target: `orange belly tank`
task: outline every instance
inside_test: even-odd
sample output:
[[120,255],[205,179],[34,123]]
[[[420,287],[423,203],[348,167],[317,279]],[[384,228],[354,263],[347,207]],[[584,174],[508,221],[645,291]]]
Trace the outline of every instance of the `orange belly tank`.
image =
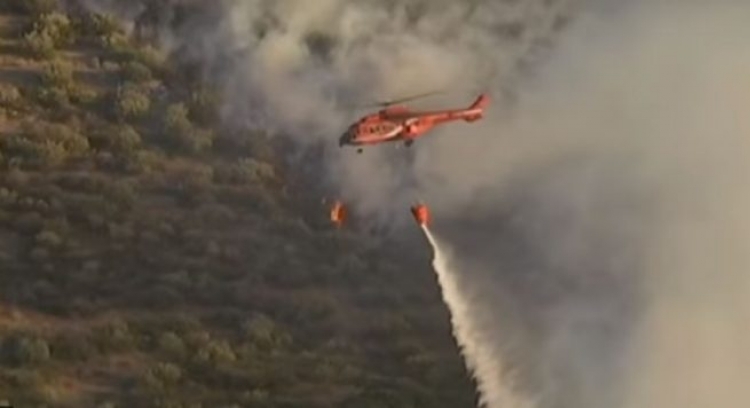
[[428,208],[424,204],[419,204],[411,207],[411,211],[416,222],[421,226],[425,226],[429,225],[430,220],[430,216]]
[[333,206],[331,210],[330,217],[332,223],[337,227],[341,227],[346,219],[346,209],[344,205],[340,201],[336,201]]

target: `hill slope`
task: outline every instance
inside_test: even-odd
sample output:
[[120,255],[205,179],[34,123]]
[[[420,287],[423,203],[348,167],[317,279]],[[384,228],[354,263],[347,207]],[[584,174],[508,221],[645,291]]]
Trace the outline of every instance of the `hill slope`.
[[393,249],[372,249],[365,237],[331,231],[322,220],[298,213],[301,192],[289,187],[289,172],[275,155],[273,143],[260,132],[235,132],[220,128],[213,113],[215,97],[207,85],[193,82],[154,48],[134,41],[110,17],[90,14],[70,15],[56,12],[52,1],[6,4],[0,12],[0,254],[0,396],[22,406],[78,407],[83,406],[196,407],[241,406],[264,407],[452,407],[473,405],[473,391],[451,337],[448,319],[427,261]]

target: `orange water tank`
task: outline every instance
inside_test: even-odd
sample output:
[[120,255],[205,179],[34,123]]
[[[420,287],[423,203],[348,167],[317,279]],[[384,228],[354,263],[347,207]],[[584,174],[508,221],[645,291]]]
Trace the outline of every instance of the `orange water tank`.
[[414,217],[416,222],[421,226],[425,226],[429,225],[430,219],[430,214],[428,209],[424,204],[419,204],[411,207],[411,211]]
[[346,217],[346,209],[344,205],[340,201],[336,201],[333,206],[331,210],[330,217],[331,221],[338,227],[341,227],[345,221]]

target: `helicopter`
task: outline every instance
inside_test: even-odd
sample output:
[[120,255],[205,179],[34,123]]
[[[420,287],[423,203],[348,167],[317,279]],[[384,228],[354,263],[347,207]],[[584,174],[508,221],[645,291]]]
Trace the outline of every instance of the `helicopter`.
[[480,94],[468,108],[451,109],[432,111],[413,111],[401,104],[405,102],[437,93],[431,92],[393,101],[379,103],[375,105],[383,107],[380,111],[364,116],[349,126],[347,130],[339,137],[339,147],[350,146],[357,146],[357,153],[362,153],[362,147],[366,145],[374,145],[389,142],[403,141],[406,147],[410,147],[418,137],[423,136],[436,126],[449,122],[462,120],[466,122],[473,122],[481,119],[490,101],[489,96],[485,93]]

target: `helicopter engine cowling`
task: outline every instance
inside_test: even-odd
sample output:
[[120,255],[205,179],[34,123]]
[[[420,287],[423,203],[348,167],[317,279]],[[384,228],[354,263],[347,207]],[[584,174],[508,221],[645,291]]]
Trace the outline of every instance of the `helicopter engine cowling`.
[[404,134],[408,136],[416,134],[418,131],[418,122],[414,120],[409,120],[411,121],[407,121],[404,125]]

